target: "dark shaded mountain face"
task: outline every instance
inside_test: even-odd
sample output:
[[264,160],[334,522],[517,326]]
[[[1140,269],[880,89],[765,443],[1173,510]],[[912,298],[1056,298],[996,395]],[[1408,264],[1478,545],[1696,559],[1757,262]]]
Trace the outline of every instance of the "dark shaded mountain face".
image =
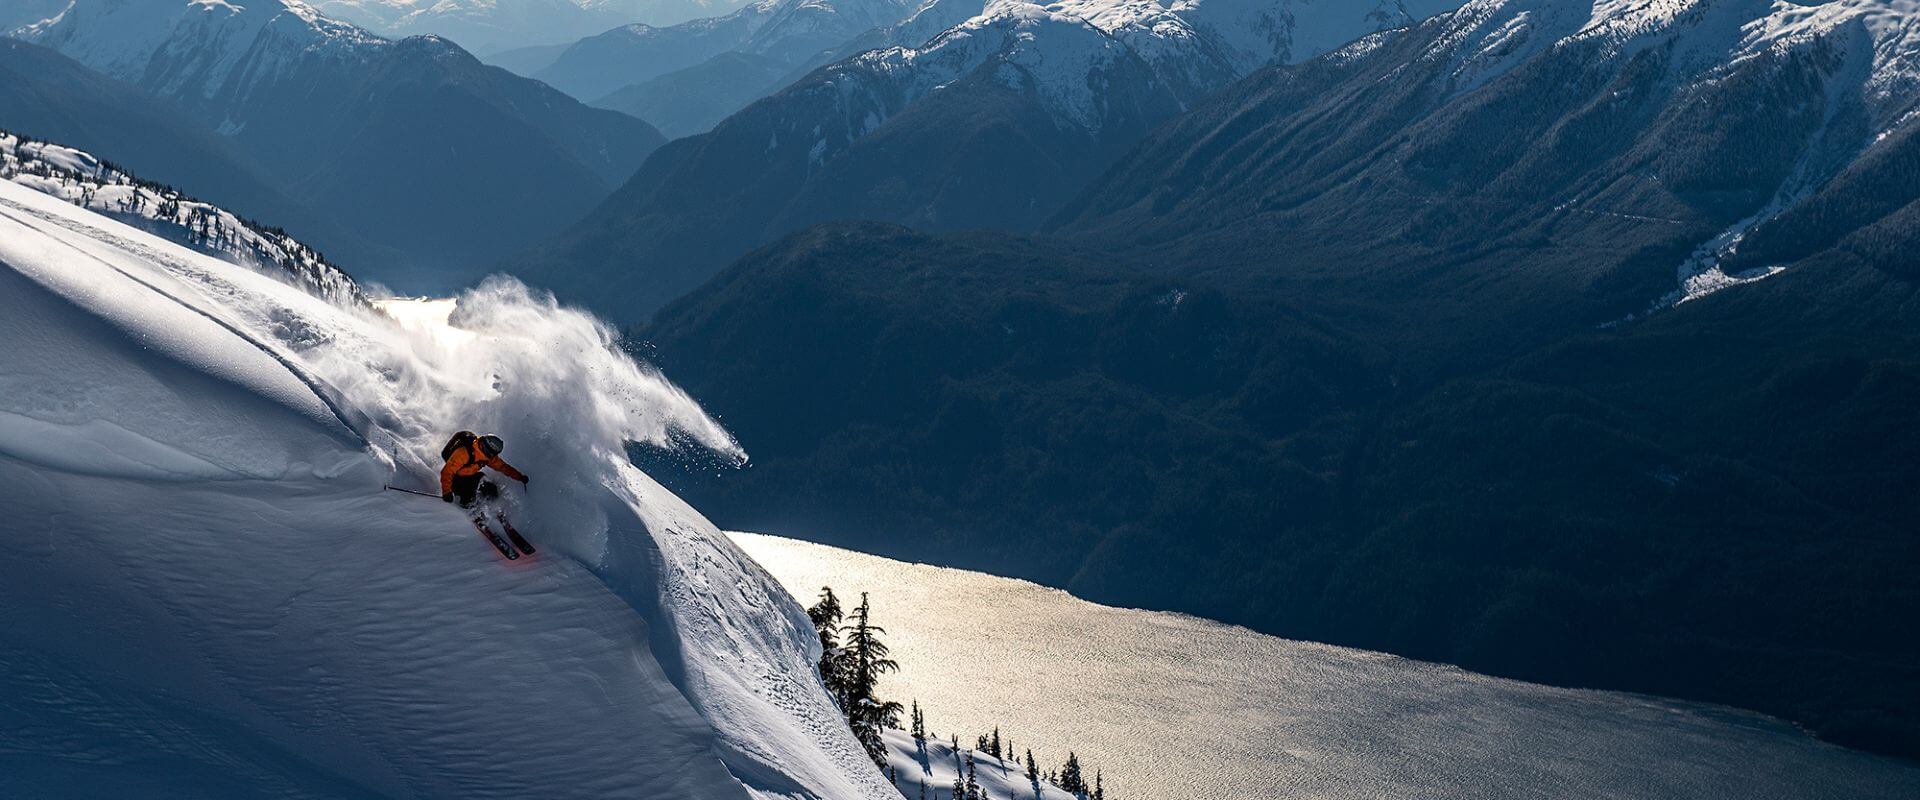
[[1844,743],[1920,757],[1920,538],[1920,357],[1920,269],[1920,138],[1908,117],[1917,93],[1901,58],[1912,25],[1880,3],[1828,3],[1809,15],[1759,2],[1619,8],[1596,20],[1589,3],[1491,3],[1300,66],[1263,71],[1156,132],[1058,215],[1052,236],[928,235],[872,225],[820,225],[751,254],[638,330],[661,362],[756,453],[754,467],[714,479],[685,475],[678,488],[725,526],[784,530],[863,550],[1027,577],[1109,603],[1187,611],[1281,635],[1380,649],[1535,680],[1686,696],[1775,712]]
[[620,89],[591,104],[648,121],[670,139],[707,132],[725,118],[754,101],[776,91],[790,67],[784,62],[747,53],[727,52],[713,57],[705,62]]
[[[25,35],[175,104],[257,163],[267,176],[335,223],[406,255],[404,263],[353,265],[362,275],[416,289],[455,285],[584,214],[665,139],[647,124],[613,112],[587,108],[549,87],[482,64],[445,40],[420,38],[389,42],[298,7],[261,3],[197,13],[184,3],[128,6],[84,0],[56,23]],[[333,246],[323,234],[311,237],[324,249]]]
[[400,257],[395,251],[374,244],[307,205],[290,198],[268,183],[260,169],[231,145],[170,104],[152,98],[136,88],[104,76],[44,47],[0,38],[0,123],[19,133],[49,141],[67,143],[138,172],[143,178],[190,189],[194,194],[245,216],[284,223],[295,236],[325,241],[330,256],[349,263],[387,263]]

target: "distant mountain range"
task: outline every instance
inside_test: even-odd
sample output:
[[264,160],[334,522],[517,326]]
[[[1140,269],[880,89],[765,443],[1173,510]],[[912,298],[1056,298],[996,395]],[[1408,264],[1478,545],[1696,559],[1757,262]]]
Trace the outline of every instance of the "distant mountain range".
[[[660,151],[623,188],[566,235],[513,262],[527,274],[618,319],[638,319],[699,284],[727,262],[788,232],[819,221],[858,218],[899,222],[934,231],[976,227],[1032,230],[1151,129],[1263,64],[1313,55],[1368,32],[1409,22],[1452,4],[1444,2],[1328,6],[1292,0],[1225,0],[1173,5],[1095,1],[1048,6],[1002,1],[974,14],[971,7],[932,3],[872,34],[882,11],[864,4],[857,15],[835,6],[833,20],[856,15],[860,24],[833,28],[841,38],[862,26],[880,41],[932,30],[925,43],[871,50],[827,66],[734,115],[706,134],[677,141]],[[703,30],[730,43],[778,41],[789,59],[819,51],[828,39],[769,38],[776,10],[800,11],[774,2],[750,7]],[[601,77],[602,85],[573,89],[588,94],[610,85],[618,69],[603,63],[584,69],[583,42],[541,76],[574,69]],[[614,32],[626,43],[663,37],[665,32]],[[932,27],[953,17],[962,21],[944,30]]]
[[[1417,26],[1369,36],[1304,64],[1263,68],[1155,128],[1027,237],[985,232],[936,235],[872,223],[819,224],[751,253],[637,330],[661,363],[754,448],[754,467],[718,477],[684,476],[681,490],[727,527],[777,527],[861,550],[1027,577],[1110,603],[1187,611],[1279,634],[1385,650],[1538,680],[1687,696],[1772,711],[1849,744],[1920,757],[1920,601],[1909,575],[1920,559],[1920,316],[1920,2],[1847,0],[1804,6],[1753,0],[1597,4],[1572,0],[1479,0]],[[687,218],[766,196],[723,189],[768,172],[748,145],[779,153],[795,130],[777,125],[807,83],[661,152],[594,217],[602,236],[665,236],[671,197]],[[1111,102],[1077,118],[1034,74],[1015,55],[987,75],[1019,76],[1025,106],[1088,131],[1115,119]],[[787,169],[807,199],[859,144],[822,118],[818,162]],[[867,185],[922,187],[926,174],[895,166]],[[784,206],[734,231],[742,240],[774,234]],[[1179,72],[1147,68],[1159,88],[1180,99]],[[975,97],[965,76],[932,95]],[[1053,33],[1020,20],[1036,42]]]
[[[99,0],[78,0],[65,14],[15,34],[137,89],[214,133],[276,186],[317,213],[285,219],[288,228],[316,230],[306,238],[331,250],[336,240],[324,228],[342,228],[401,257],[359,268],[368,276],[418,288],[457,286],[500,258],[558,230],[584,213],[665,140],[654,128],[623,114],[587,108],[555,90],[482,64],[446,40],[430,37],[388,41],[289,0],[233,5],[170,0],[130,4]],[[38,94],[44,104],[85,103],[89,100],[48,91]],[[62,130],[25,130],[54,140],[79,141]],[[101,147],[102,154],[146,171],[136,160]]]
[[532,76],[589,102],[625,87],[700,64],[725,53],[748,53],[792,66],[868,30],[894,23],[912,9],[905,0],[761,0],[723,16],[694,20],[667,27],[638,24],[613,29],[577,42]]
[[639,22],[666,25],[727,12],[740,5],[740,0],[321,0],[314,4],[320,12],[390,37],[433,35],[447,37],[476,54],[489,55],[514,49],[568,43],[618,26]]

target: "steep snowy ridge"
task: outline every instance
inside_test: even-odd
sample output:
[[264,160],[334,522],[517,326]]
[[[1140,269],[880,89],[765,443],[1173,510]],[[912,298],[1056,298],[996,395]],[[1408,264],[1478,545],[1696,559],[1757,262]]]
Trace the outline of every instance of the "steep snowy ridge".
[[[440,304],[398,303],[394,316],[325,300],[15,183],[0,181],[0,306],[11,332],[0,352],[0,485],[10,486],[0,596],[13,621],[0,632],[0,694],[12,723],[1,730],[0,795],[83,796],[897,798],[854,743],[811,670],[818,644],[797,605],[697,513],[624,461],[623,443],[690,441],[740,459],[732,439],[671,384],[620,355],[606,326],[501,281]],[[428,487],[439,444],[451,426],[499,431],[510,443],[507,456],[535,477],[529,492],[512,491],[513,515],[542,552],[512,565],[498,560],[458,511],[429,499],[380,490],[383,483]]]
[[366,305],[367,299],[353,279],[313,249],[280,230],[267,228],[170,188],[142,180],[83,151],[0,131],[0,179],[26,186],[123,221],[204,252],[277,277],[331,302]]

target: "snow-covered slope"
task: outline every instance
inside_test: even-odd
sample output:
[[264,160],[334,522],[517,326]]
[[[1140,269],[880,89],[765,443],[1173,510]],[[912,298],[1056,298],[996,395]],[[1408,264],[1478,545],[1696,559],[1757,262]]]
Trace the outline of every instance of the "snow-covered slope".
[[995,758],[983,752],[954,748],[950,743],[932,739],[922,742],[917,741],[904,731],[889,729],[883,735],[895,784],[908,800],[954,800],[953,785],[966,774],[966,758],[972,756],[975,783],[987,800],[1076,800],[1076,796],[1042,780],[1028,780],[1022,764]]
[[83,151],[0,131],[0,179],[26,186],[123,221],[198,250],[264,272],[338,304],[364,304],[367,300],[353,280],[319,253],[280,230],[264,227],[163,185],[142,180]]
[[[0,346],[0,481],[7,507],[0,572],[0,709],[0,796],[74,796],[880,798],[896,796],[862,755],[810,669],[818,646],[802,613],[777,585],[692,510],[624,461],[622,442],[689,440],[739,458],[731,439],[671,384],[616,354],[605,326],[498,281],[438,307],[408,305],[404,323],[364,308],[336,305],[13,182],[0,182],[0,311],[10,330]],[[453,426],[498,430],[533,481],[513,512],[541,555],[501,563],[456,510],[430,499],[380,490],[383,483],[426,487],[439,442]]]

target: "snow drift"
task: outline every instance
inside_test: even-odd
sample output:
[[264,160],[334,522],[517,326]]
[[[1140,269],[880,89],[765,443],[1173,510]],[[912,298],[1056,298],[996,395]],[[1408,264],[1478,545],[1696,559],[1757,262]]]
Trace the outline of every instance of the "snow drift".
[[[0,535],[0,609],[0,719],[0,795],[190,797],[898,797],[861,754],[810,670],[818,646],[802,613],[774,582],[699,515],[625,461],[625,442],[693,443],[743,459],[729,436],[667,381],[616,353],[606,327],[501,280],[481,286],[449,306],[407,305],[404,322],[352,304],[338,305],[21,186],[0,181],[0,313],[10,332],[0,348]],[[535,559],[501,563],[455,508],[380,488],[386,482],[426,489],[439,446],[455,426],[501,432],[532,486],[509,492],[522,530],[543,547]]]

